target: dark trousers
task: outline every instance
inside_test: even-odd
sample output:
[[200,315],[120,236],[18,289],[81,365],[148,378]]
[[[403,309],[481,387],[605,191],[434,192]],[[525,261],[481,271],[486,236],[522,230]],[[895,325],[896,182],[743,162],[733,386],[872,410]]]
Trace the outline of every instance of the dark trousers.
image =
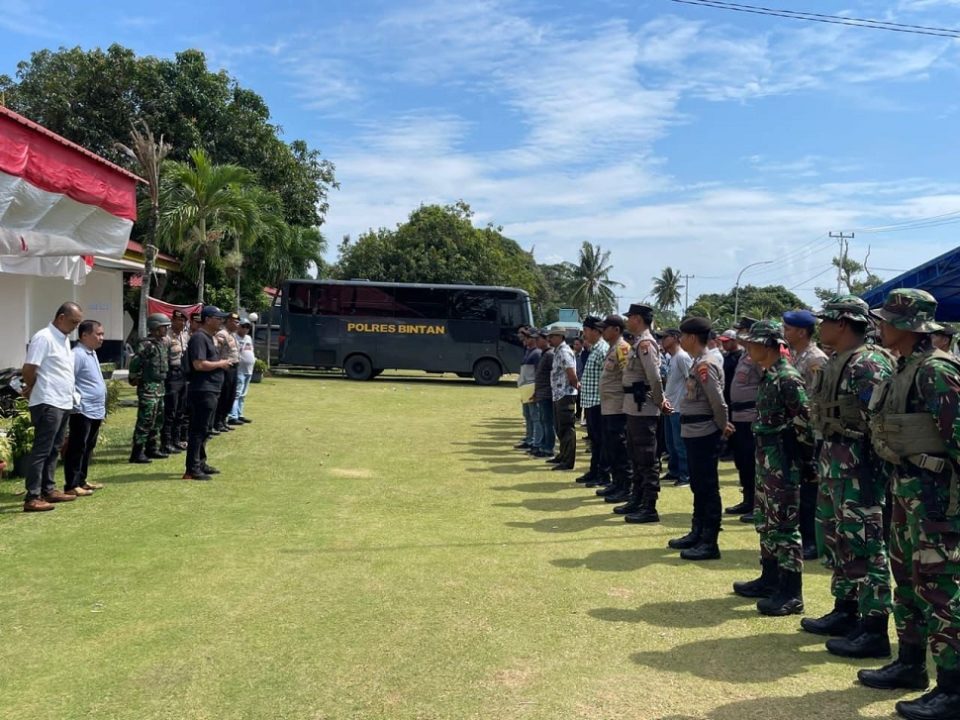
[[216,412],[218,406],[219,396],[217,392],[189,392],[189,400],[191,407],[190,423],[188,434],[188,447],[186,455],[186,473],[192,473],[200,472],[206,463],[207,458],[205,447],[209,425]]
[[730,439],[728,445],[732,446],[735,465],[738,473],[744,501],[752,507],[754,503],[756,487],[756,470],[755,443],[751,422],[735,421],[734,424],[736,431]]
[[179,369],[171,369],[165,386],[163,426],[161,432],[161,446],[166,446],[179,442],[181,437],[181,426],[184,416],[184,407],[187,391],[186,385],[182,373]]
[[539,400],[537,405],[543,432],[540,450],[546,452],[553,453],[555,446],[556,438],[553,407],[553,400]]
[[658,416],[638,416],[628,415],[626,421],[626,435],[628,452],[633,466],[633,498],[642,500],[648,504],[655,504],[660,490],[657,445]]
[[184,394],[179,420],[179,437],[177,439],[181,442],[187,442],[188,438],[191,409],[191,395],[188,389]]
[[687,452],[690,477],[690,485],[694,499],[694,519],[707,531],[714,533],[720,528],[722,507],[719,485],[718,469],[721,435],[719,430],[705,437],[683,438]]
[[31,420],[34,427],[34,440],[32,450],[27,461],[25,484],[27,501],[52,492],[56,489],[55,476],[58,457],[68,425],[71,410],[60,409],[46,404],[40,404],[30,407]]
[[214,425],[218,425],[224,423],[231,412],[233,404],[235,400],[238,375],[238,370],[236,365],[224,371],[224,379],[216,410]]
[[597,404],[584,410],[591,450],[589,475],[596,480],[605,477],[609,474],[609,466],[606,460],[603,438],[601,406]]
[[68,490],[85,485],[87,480],[89,462],[93,451],[97,444],[102,420],[89,418],[79,413],[73,413],[69,419],[69,432],[66,453],[64,459],[65,489]]
[[575,410],[576,400],[575,396],[567,396],[553,403],[554,426],[559,444],[557,456],[559,460],[559,465],[574,467],[576,456]]
[[819,487],[817,482],[802,480],[800,484],[799,519],[799,525],[803,548],[816,547],[816,510],[818,491]]
[[610,414],[601,416],[603,451],[605,461],[610,470],[612,481],[620,487],[626,488],[630,484],[632,476],[626,446],[626,414]]

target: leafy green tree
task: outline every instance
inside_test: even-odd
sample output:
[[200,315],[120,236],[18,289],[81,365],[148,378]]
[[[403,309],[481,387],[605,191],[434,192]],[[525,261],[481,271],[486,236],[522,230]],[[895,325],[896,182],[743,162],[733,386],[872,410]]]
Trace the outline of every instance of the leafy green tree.
[[[806,307],[801,299],[781,285],[759,287],[749,285],[739,288],[739,311],[741,315],[748,315],[757,319],[778,318],[784,311]],[[735,288],[727,293],[717,293],[700,295],[688,308],[687,315],[705,317],[711,320],[718,331],[731,327],[736,320],[734,316],[735,300]]]
[[571,299],[573,304],[587,314],[610,314],[616,309],[617,303],[615,288],[623,287],[622,284],[609,278],[613,268],[610,262],[610,250],[603,251],[600,246],[584,241],[581,246],[579,258],[574,277]]
[[[560,263],[538,265],[538,269],[543,279],[543,294],[535,299],[534,308],[535,321],[539,327],[558,321],[560,308],[574,306],[571,300],[576,281],[577,264],[565,261]],[[586,314],[584,308],[577,308],[581,315]]]
[[657,306],[664,309],[671,309],[678,305],[681,301],[682,277],[678,271],[668,266],[662,270],[660,276],[652,278],[653,282],[653,286],[652,290],[655,300]]
[[[883,279],[871,272],[866,266],[866,260],[862,263],[848,257],[832,257],[832,265],[840,270],[842,286],[842,291],[857,295],[861,295],[883,283]],[[820,302],[827,302],[836,294],[835,289],[817,287],[814,291]]]

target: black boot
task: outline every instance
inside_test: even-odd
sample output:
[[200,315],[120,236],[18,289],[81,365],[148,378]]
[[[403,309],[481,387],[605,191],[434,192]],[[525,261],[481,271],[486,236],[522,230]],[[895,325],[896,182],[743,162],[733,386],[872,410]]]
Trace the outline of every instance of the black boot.
[[660,518],[656,509],[657,499],[656,494],[643,499],[640,504],[640,508],[636,513],[623,515],[625,522],[633,524],[655,523],[659,522]]
[[777,588],[778,576],[778,560],[774,559],[761,559],[761,575],[752,581],[736,582],[732,586],[734,593],[740,596],[750,598],[768,598],[773,595]]
[[843,657],[856,658],[883,658],[890,657],[891,653],[888,632],[888,616],[866,616],[860,623],[846,638],[834,638],[826,642],[826,649],[832,654]]
[[813,634],[837,637],[847,637],[857,628],[858,612],[858,604],[856,600],[844,600],[836,599],[833,610],[820,618],[805,618],[801,620],[800,625],[803,630]]
[[631,493],[629,487],[625,488],[622,488],[613,492],[605,493],[603,497],[605,502],[613,504],[620,503],[629,502],[631,498]]
[[642,502],[636,498],[632,498],[625,504],[616,507],[612,509],[615,514],[624,515],[634,514],[640,512],[643,508]]
[[167,453],[157,447],[156,442],[151,442],[146,446],[145,453],[146,457],[153,459],[165,459],[169,457]]
[[681,559],[693,561],[699,561],[717,559],[721,557],[717,542],[718,535],[720,530],[719,523],[713,524],[704,523],[698,543],[692,547],[681,551],[680,555]]
[[926,648],[922,646],[900,644],[897,660],[876,670],[863,669],[858,672],[858,680],[865,686],[877,689],[926,689],[929,684],[929,677],[926,668]]
[[955,670],[949,671],[938,667],[937,674],[937,685],[933,690],[912,701],[901,701],[896,704],[896,712],[909,720],[955,720],[960,717],[960,671]]
[[759,600],[757,604],[757,609],[761,614],[771,616],[783,616],[802,613],[804,608],[802,596],[802,573],[780,569],[778,586],[775,592],[771,597]]
[[741,515],[750,511],[752,511],[752,503],[748,503],[744,500],[739,503],[725,509],[723,513],[733,515]]
[[669,540],[668,545],[669,548],[681,550],[692,548],[698,544],[701,536],[701,524],[695,516],[692,520],[690,532],[683,536]]
[[[624,494],[625,489],[623,483],[615,481],[603,487],[602,487],[594,492],[597,496],[606,498],[607,496]],[[625,500],[629,498],[624,498]]]
[[164,452],[170,455],[176,454],[180,454],[184,451],[177,445],[172,443],[162,448]]
[[592,482],[594,478],[593,473],[589,471],[575,479],[575,483],[586,484]]
[[145,454],[143,445],[138,445],[134,444],[132,448],[131,454],[129,459],[129,463],[136,464],[148,464],[152,462]]

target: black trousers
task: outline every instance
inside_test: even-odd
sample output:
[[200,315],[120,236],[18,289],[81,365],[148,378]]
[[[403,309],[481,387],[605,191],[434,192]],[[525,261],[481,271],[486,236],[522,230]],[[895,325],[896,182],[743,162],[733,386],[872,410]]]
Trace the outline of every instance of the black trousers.
[[218,425],[225,422],[232,409],[235,399],[237,385],[238,369],[234,366],[224,371],[224,379],[216,410],[215,420],[214,424]]
[[603,438],[601,406],[597,404],[584,410],[585,417],[587,424],[587,430],[591,445],[590,468],[589,473],[592,478],[599,479],[609,474],[609,465],[606,460]]
[[25,485],[27,500],[34,499],[44,494],[48,494],[56,489],[55,477],[57,461],[67,428],[71,410],[57,408],[47,404],[38,404],[29,408],[34,431],[34,440],[32,450],[27,460]]
[[65,490],[83,486],[87,481],[89,462],[93,451],[97,444],[102,420],[89,418],[79,413],[73,413],[69,419],[69,430],[66,453],[64,458]]
[[190,422],[188,436],[188,447],[186,455],[186,473],[196,473],[202,471],[202,467],[206,464],[207,457],[205,448],[209,426],[216,412],[218,406],[219,396],[218,392],[209,391],[205,392],[189,392],[189,400],[191,407]]
[[553,403],[554,426],[559,444],[557,456],[559,460],[559,465],[573,467],[576,459],[575,406],[576,400],[574,396],[567,396]]
[[800,484],[799,525],[803,548],[816,547],[816,508],[818,493],[818,482],[803,480]]
[[627,448],[633,467],[633,497],[649,503],[655,503],[660,491],[657,445],[658,416],[639,416],[627,415],[626,422]]
[[733,423],[736,431],[727,444],[732,447],[735,465],[738,472],[744,502],[753,507],[756,488],[756,460],[754,436],[752,429],[752,423],[748,421],[737,421]]
[[609,468],[613,482],[620,487],[626,488],[630,484],[632,476],[626,445],[626,414],[610,414],[601,416],[603,450],[606,463]]
[[181,425],[184,421],[184,406],[186,399],[187,389],[181,369],[171,368],[165,385],[163,426],[161,432],[161,445],[165,447],[170,444],[179,442],[182,434]]
[[694,519],[706,531],[712,533],[718,531],[721,523],[722,505],[719,487],[718,466],[721,441],[721,434],[719,430],[705,437],[683,438],[687,452],[691,488],[694,500]]

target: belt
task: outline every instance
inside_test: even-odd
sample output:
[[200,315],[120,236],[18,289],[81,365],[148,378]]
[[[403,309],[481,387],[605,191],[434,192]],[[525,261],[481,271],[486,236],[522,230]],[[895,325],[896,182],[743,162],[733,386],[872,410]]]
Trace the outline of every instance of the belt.
[[714,416],[711,414],[703,414],[701,415],[681,415],[680,420],[681,424],[689,424],[710,421],[714,420]]
[[729,408],[731,412],[734,412],[752,409],[756,408],[756,401],[747,401],[743,402],[731,402]]

